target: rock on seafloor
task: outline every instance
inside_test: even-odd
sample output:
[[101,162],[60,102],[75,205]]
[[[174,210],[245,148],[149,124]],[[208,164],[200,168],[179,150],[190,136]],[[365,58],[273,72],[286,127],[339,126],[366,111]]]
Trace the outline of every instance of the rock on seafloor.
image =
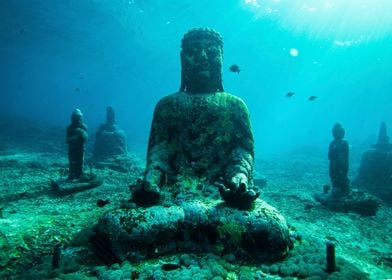
[[95,239],[99,238],[103,240],[94,243],[96,251],[106,250],[114,253],[118,259],[137,260],[181,251],[188,252],[211,252],[219,254],[231,253],[240,258],[254,258],[262,260],[277,260],[282,258],[286,255],[291,244],[288,227],[284,218],[277,210],[258,198],[252,211],[243,211],[228,207],[222,202],[205,203],[200,201],[187,202],[179,206],[164,207],[159,205],[146,208],[124,209],[118,209],[107,212],[100,220],[95,229]]

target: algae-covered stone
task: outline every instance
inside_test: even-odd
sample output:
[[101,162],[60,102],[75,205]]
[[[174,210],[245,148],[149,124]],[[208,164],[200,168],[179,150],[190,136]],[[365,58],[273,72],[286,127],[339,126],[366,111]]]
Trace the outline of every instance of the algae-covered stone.
[[[226,207],[223,203],[215,202],[208,205],[199,201],[185,203],[181,206],[173,206],[169,207],[155,206],[148,208],[126,209],[114,210],[106,213],[99,223],[96,229],[96,236],[106,236],[115,254],[121,259],[132,258],[132,254],[137,254],[145,257],[176,252],[180,250],[195,252],[231,253],[237,257],[244,258],[248,257],[271,260],[280,259],[286,255],[290,244],[289,231],[285,221],[278,211],[261,200],[257,200],[255,209],[251,211],[243,211],[233,208]],[[222,248],[222,251],[217,251],[217,247]],[[226,220],[221,218],[226,216]]]

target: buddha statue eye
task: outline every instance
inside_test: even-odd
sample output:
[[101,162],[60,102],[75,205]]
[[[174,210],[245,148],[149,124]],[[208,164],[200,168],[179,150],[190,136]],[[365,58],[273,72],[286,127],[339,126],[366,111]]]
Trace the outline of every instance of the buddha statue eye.
[[210,55],[215,55],[219,54],[219,49],[215,47],[210,47],[206,50],[209,56]]
[[194,47],[190,47],[192,48],[189,48],[188,53],[192,55],[194,55],[198,53],[200,51],[199,48]]

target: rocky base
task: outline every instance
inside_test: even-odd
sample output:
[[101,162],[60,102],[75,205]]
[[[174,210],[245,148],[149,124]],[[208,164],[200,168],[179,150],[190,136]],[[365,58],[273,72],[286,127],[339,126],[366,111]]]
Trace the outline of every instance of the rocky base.
[[354,212],[364,216],[374,216],[377,212],[380,205],[380,200],[370,194],[364,192],[358,191],[350,191],[350,193],[346,195],[336,195],[328,193],[318,194],[314,195],[316,201],[317,201],[329,209],[333,211],[340,212]]
[[94,174],[85,174],[79,179],[68,180],[64,179],[56,180],[51,180],[51,186],[53,190],[56,194],[64,195],[83,191],[94,188],[98,186],[102,185],[103,181],[98,177]]
[[287,225],[284,219],[277,210],[258,198],[255,203],[255,208],[251,211],[242,211],[228,207],[223,202],[215,202],[208,204],[198,201],[184,203],[180,206],[155,206],[147,208],[119,209],[108,212],[103,216],[96,227],[93,245],[98,256],[105,255],[110,251],[113,260],[119,259],[138,260],[176,252],[212,252],[219,255],[231,253],[237,257],[246,259],[251,258],[271,261],[281,259],[287,255],[291,242]]

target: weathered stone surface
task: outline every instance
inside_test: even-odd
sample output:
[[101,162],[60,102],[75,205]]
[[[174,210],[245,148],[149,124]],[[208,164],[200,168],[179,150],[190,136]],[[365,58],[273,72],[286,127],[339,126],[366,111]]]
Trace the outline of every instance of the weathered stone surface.
[[285,256],[290,246],[290,241],[288,228],[284,219],[277,210],[261,200],[257,200],[253,211],[242,211],[228,207],[223,202],[217,202],[206,204],[200,201],[189,202],[179,206],[164,207],[160,206],[153,206],[148,208],[120,209],[109,212],[102,218],[96,228],[96,235],[108,237],[110,245],[117,256],[122,259],[139,257],[146,257],[177,252],[181,250],[191,252],[212,252],[220,254],[232,253],[238,257],[274,260]]

